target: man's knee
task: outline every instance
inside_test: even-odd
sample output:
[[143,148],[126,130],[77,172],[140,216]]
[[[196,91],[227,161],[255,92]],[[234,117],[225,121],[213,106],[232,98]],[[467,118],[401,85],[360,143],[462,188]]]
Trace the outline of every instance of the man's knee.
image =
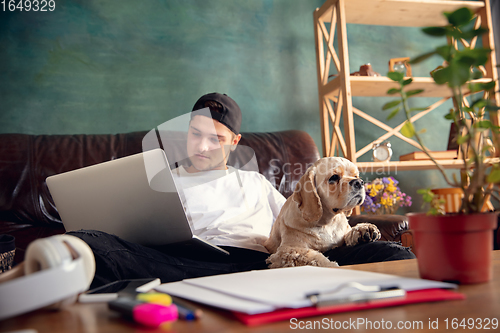
[[97,249],[97,251],[106,252],[113,248],[116,240],[116,236],[100,231],[94,230],[80,230],[76,231],[70,231],[65,234],[74,236],[79,238],[86,242],[91,248],[95,253]]

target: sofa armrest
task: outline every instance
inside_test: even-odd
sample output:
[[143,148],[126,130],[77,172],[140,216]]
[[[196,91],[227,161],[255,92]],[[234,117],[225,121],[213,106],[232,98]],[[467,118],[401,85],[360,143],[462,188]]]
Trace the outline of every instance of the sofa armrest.
[[[408,217],[401,215],[357,215],[349,217],[349,224],[353,226],[359,223],[371,223],[377,226],[381,233],[380,241],[389,241],[402,242],[404,237],[407,242],[406,236],[402,237],[408,231]],[[406,246],[408,245],[402,244]]]

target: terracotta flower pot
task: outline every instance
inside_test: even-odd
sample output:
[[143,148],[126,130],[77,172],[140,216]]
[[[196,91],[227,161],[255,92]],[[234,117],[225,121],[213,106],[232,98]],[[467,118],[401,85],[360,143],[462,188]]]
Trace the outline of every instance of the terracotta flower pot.
[[415,248],[421,278],[443,281],[451,281],[466,284],[479,283],[491,280],[492,273],[493,230],[497,227],[497,213],[469,214],[471,215],[453,214],[442,216],[429,216],[424,213],[408,213],[409,227],[413,231]]

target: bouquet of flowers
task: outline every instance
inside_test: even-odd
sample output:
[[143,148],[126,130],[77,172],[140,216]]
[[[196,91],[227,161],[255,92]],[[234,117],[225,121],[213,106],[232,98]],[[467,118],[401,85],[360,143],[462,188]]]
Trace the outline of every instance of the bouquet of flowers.
[[378,178],[369,183],[365,184],[366,197],[364,202],[361,207],[361,210],[370,214],[380,215],[383,214],[394,214],[399,207],[408,207],[412,205],[411,197],[402,192],[397,185],[398,181],[392,177],[385,177],[381,178]]

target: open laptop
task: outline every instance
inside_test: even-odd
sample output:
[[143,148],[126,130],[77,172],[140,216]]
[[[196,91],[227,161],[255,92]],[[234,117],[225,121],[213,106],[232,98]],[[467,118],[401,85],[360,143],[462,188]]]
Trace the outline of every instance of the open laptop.
[[49,177],[46,181],[66,231],[73,231],[82,229],[103,231],[117,236],[128,241],[151,247],[162,247],[174,244],[185,245],[179,249],[202,251],[209,250],[229,255],[227,251],[193,235],[186,212],[181,200],[182,192],[177,189],[165,154],[162,149],[156,149]]

